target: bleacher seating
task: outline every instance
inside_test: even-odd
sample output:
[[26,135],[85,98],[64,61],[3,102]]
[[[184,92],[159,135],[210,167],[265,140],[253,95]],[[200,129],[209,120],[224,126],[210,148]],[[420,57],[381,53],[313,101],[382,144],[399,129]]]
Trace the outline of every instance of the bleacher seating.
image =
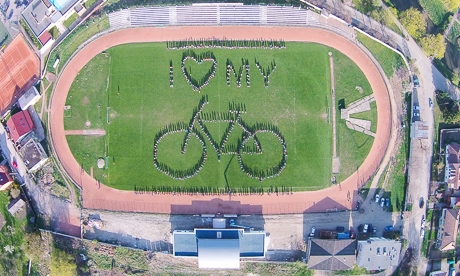
[[146,7],[144,8],[140,8],[132,9],[130,15],[131,13],[131,22],[132,26],[165,25],[170,25],[170,16],[168,7]]
[[261,6],[219,6],[220,14],[220,24],[225,25],[257,25],[261,24],[260,18],[260,14]]
[[247,5],[234,5],[226,3],[221,5],[217,4],[210,4],[183,6],[142,7],[117,11],[109,14],[109,20],[111,28],[119,28],[133,26],[156,26],[179,25],[290,25],[301,26],[318,24],[317,19],[310,11],[298,7],[286,6],[269,6]]
[[267,24],[272,25],[306,25],[307,21],[307,10],[289,6],[267,6]]
[[121,28],[128,27],[131,25],[130,22],[130,10],[128,9],[124,10],[122,10],[110,13],[108,16],[109,18],[109,23],[111,28]]
[[217,16],[218,8],[215,4],[210,6],[177,6],[176,9],[177,21],[177,25],[217,25],[218,23]]

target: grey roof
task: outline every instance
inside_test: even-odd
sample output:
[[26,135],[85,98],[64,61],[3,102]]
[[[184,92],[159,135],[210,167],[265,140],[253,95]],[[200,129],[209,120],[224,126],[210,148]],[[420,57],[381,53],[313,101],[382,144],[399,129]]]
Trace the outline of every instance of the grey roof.
[[251,232],[249,233],[245,233],[241,235],[239,240],[240,242],[240,256],[243,257],[262,257],[264,256],[265,248],[265,236],[266,236],[265,232]]
[[355,263],[356,242],[352,239],[310,239],[308,242],[308,267],[317,270],[343,270],[350,269]]
[[26,7],[22,13],[24,19],[37,37],[45,31],[51,23],[50,17],[50,13],[48,9],[44,3],[40,0],[34,0]]
[[19,210],[25,206],[25,201],[19,198],[17,201],[8,208],[8,212],[12,215],[14,216]]
[[35,139],[37,138],[31,138],[19,149],[19,153],[25,164],[28,170],[32,170],[35,166],[43,160],[47,159],[48,158],[43,148],[40,143]]
[[173,251],[174,256],[198,256],[198,252],[197,241],[196,236],[194,231],[174,231],[173,234]]
[[445,214],[444,225],[440,225],[440,229],[437,231],[441,231],[441,242],[439,247],[441,250],[445,250],[455,248],[457,234],[458,230],[459,214],[459,209],[443,209],[443,213]]
[[392,266],[397,266],[399,262],[400,253],[401,249],[401,244],[399,241],[391,240],[383,238],[371,238],[366,241],[358,241],[358,249],[357,262],[358,266],[365,268],[368,270],[384,270]]
[[239,269],[240,265],[239,240],[237,239],[198,239],[198,262],[199,268],[226,269]]

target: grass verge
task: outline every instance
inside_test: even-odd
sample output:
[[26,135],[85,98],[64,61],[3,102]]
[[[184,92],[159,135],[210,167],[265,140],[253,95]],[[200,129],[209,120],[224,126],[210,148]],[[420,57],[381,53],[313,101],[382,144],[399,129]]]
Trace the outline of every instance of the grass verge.
[[394,70],[398,70],[403,65],[403,61],[400,55],[377,42],[357,31],[357,37],[360,42],[373,54],[381,66],[388,78],[391,78],[394,72]]

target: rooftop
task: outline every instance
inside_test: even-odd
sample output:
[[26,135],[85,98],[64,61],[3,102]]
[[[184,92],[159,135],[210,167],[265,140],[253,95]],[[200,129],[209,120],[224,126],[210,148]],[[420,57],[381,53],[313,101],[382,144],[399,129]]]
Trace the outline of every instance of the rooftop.
[[235,269],[239,268],[240,260],[241,257],[265,257],[265,232],[261,231],[256,231],[246,232],[241,229],[196,229],[193,231],[179,231],[177,230],[173,232],[173,255],[177,257],[198,257],[199,268],[220,268]]
[[459,209],[443,209],[443,215],[445,215],[444,220],[444,225],[439,227],[439,231],[444,230],[440,233],[442,237],[441,239],[439,248],[442,250],[446,250],[451,248],[454,249],[455,247],[456,240],[458,228],[459,216]]
[[33,122],[28,111],[27,110],[25,111],[21,110],[21,111],[11,116],[11,117],[7,122],[7,126],[9,130],[10,134],[10,138],[13,139],[14,142],[18,142],[22,137],[32,131],[35,127]]
[[366,241],[358,241],[358,249],[357,262],[358,266],[365,268],[368,270],[384,270],[388,268],[393,266],[397,266],[399,262],[400,253],[401,249],[401,242],[399,241],[382,238],[371,238]]
[[22,16],[29,26],[33,32],[37,37],[41,35],[52,23],[50,17],[52,15],[52,11],[57,12],[51,5],[47,6],[42,0],[34,0],[26,7],[22,13]]
[[351,268],[355,264],[356,256],[356,241],[353,239],[319,239],[313,238],[308,241],[308,249],[307,253],[308,263],[308,267],[315,270],[346,270]]
[[47,159],[47,156],[40,144],[33,138],[31,138],[19,149],[19,153],[22,159],[28,170],[32,170],[35,166],[43,160]]

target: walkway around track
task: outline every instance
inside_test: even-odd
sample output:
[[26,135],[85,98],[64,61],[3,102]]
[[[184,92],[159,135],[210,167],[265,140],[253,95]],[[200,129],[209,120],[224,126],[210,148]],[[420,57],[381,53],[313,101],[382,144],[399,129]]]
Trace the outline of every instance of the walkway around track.
[[[357,190],[373,176],[385,154],[390,136],[391,124],[391,108],[387,87],[377,67],[365,53],[351,41],[333,32],[315,28],[285,27],[247,27],[243,26],[221,27],[209,27],[189,26],[191,27],[157,28],[151,27],[119,30],[100,37],[88,44],[69,61],[56,83],[51,99],[50,126],[51,139],[57,156],[69,175],[83,190],[83,204],[84,208],[109,210],[183,214],[215,213],[256,214],[277,214],[311,212],[338,211],[354,208],[358,199]],[[377,103],[378,121],[376,136],[369,154],[355,173],[339,184],[319,191],[307,192],[298,192],[287,195],[240,196],[236,195],[214,196],[186,196],[139,194],[129,191],[120,191],[101,184],[84,172],[74,158],[66,141],[63,120],[63,113],[66,97],[73,80],[86,63],[102,51],[113,46],[129,43],[178,40],[191,37],[196,38],[211,37],[231,39],[251,39],[255,37],[263,39],[282,39],[286,41],[296,41],[320,43],[339,50],[353,60],[363,72],[371,85]]]

